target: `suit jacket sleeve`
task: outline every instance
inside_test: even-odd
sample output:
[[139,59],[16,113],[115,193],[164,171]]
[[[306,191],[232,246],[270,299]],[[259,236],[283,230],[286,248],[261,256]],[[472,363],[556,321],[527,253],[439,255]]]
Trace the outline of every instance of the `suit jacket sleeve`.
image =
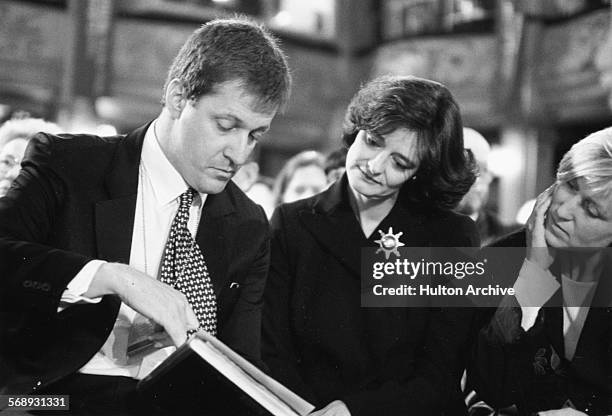
[[[530,362],[526,354],[525,344],[528,337],[520,325],[521,319],[521,309],[514,297],[506,297],[488,322],[479,330],[474,347],[474,352],[468,370],[469,382],[484,401],[495,408],[501,408],[509,406],[520,400],[520,374],[525,372],[524,366]],[[537,323],[529,332],[536,333],[541,331],[541,323]]]
[[[474,311],[470,308],[435,308],[430,311],[430,324],[425,344],[415,363],[413,373],[404,375],[404,378],[388,380],[377,388],[358,391],[341,398],[345,403],[353,415],[379,415],[382,408],[397,413],[428,415],[439,415],[449,407],[452,393],[457,391],[462,373],[465,367],[470,336],[474,323]],[[474,222],[462,218],[459,222],[448,228],[448,233],[444,236],[447,246],[461,247],[478,246],[479,240]]]
[[263,354],[265,362],[269,366],[272,376],[303,397],[307,400],[314,400],[314,396],[302,379],[297,367],[299,363],[298,356],[292,340],[291,327],[288,311],[292,288],[292,276],[287,243],[286,227],[282,208],[277,208],[274,213],[271,222],[272,242],[270,271],[264,295],[263,332]]
[[[54,218],[62,209],[66,194],[65,182],[54,166],[54,146],[51,138],[41,133],[31,139],[22,166],[22,170],[8,194],[0,200],[0,294],[2,298],[0,302],[2,315],[10,313],[19,316],[27,315],[32,318],[46,320],[55,315],[61,295],[70,281],[91,258],[75,253],[51,247],[45,244],[52,238]],[[2,324],[0,333],[4,333],[8,325],[18,321],[6,318]]]

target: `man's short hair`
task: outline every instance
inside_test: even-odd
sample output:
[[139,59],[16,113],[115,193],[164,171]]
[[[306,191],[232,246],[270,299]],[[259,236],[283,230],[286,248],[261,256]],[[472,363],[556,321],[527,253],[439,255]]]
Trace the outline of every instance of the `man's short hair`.
[[610,127],[591,134],[573,145],[569,151],[564,155],[559,165],[557,172],[557,180],[560,182],[566,182],[580,178],[584,179],[586,187],[596,193],[606,193],[612,191],[612,127]]
[[[217,85],[227,81],[240,80],[244,83],[244,88],[256,98],[256,107],[263,112],[270,112],[284,108],[288,100],[291,83],[291,78],[286,58],[277,41],[266,28],[244,17],[228,19],[219,19],[208,22],[192,33],[180,50],[170,67],[164,87],[164,93],[169,83],[175,78],[183,82],[187,99],[196,100],[202,96],[211,93]],[[162,105],[166,101],[162,96]]]

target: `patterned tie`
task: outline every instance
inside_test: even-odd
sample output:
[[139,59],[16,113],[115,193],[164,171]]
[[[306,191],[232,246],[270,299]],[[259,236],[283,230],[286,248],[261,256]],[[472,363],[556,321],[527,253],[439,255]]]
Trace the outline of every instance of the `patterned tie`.
[[202,253],[187,227],[189,212],[195,192],[191,187],[185,193],[181,194],[179,208],[170,229],[170,233],[165,247],[160,274],[160,280],[180,291],[186,296],[200,323],[199,327],[216,336],[216,312],[217,306],[212,284]]

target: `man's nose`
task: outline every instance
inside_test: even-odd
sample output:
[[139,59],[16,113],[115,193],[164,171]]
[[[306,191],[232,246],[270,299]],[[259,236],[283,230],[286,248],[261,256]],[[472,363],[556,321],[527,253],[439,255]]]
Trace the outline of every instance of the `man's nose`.
[[249,137],[249,134],[241,134],[231,139],[231,141],[225,146],[224,153],[225,157],[229,159],[233,165],[238,166],[245,164],[253,149],[253,146]]

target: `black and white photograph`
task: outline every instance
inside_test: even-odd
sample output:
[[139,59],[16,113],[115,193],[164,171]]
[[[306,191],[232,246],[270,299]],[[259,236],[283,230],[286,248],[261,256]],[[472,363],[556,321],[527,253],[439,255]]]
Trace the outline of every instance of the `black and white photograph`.
[[0,0],[0,415],[184,416],[612,416],[612,0]]

